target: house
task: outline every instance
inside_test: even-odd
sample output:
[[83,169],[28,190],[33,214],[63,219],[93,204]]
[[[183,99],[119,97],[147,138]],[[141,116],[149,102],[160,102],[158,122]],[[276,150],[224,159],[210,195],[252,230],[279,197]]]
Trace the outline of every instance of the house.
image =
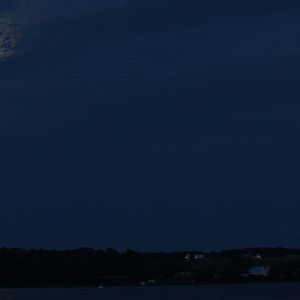
[[191,260],[192,258],[191,254],[186,254],[185,259],[187,260]]
[[186,254],[185,259],[189,261],[194,260],[201,260],[205,258],[204,254],[200,253],[189,253],[191,254]]
[[242,258],[247,259],[260,260],[262,259],[262,255],[260,254],[254,254],[256,255],[250,254],[244,254],[243,253]]
[[261,260],[262,259],[262,255],[260,254],[256,254],[254,257],[254,259]]
[[270,270],[270,266],[259,266],[255,267],[251,267],[249,271],[249,275],[251,276],[255,276],[264,277],[268,276]]
[[204,259],[204,254],[195,254],[194,257],[195,260],[200,260]]

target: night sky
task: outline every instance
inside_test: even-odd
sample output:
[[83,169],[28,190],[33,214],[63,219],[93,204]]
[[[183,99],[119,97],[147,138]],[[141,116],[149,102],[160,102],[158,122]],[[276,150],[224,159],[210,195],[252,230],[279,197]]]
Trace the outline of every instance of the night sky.
[[194,249],[204,250],[254,246],[279,246],[300,247],[300,40],[300,5],[298,0],[215,0],[209,1],[189,0],[0,0],[0,246],[62,248],[89,247],[164,251]]

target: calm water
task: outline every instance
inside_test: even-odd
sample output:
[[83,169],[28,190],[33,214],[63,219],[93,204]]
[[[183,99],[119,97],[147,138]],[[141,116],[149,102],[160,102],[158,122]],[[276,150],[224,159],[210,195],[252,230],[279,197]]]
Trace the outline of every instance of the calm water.
[[270,284],[268,285],[229,285],[207,286],[164,287],[116,288],[92,289],[22,289],[14,290],[12,289],[0,290],[0,300],[63,300],[141,300],[197,300],[272,300],[300,300],[300,284]]

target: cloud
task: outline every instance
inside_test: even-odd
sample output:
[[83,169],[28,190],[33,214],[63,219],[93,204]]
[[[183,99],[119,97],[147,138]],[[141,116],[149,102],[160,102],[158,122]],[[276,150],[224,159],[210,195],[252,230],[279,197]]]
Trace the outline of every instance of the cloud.
[[[85,14],[69,17],[58,16],[55,22],[48,22],[46,17],[41,21],[42,13],[36,13],[49,7],[54,8],[69,2],[65,0],[59,3],[39,0],[46,4],[40,6],[37,0],[29,6],[22,5],[7,15],[2,40],[9,36],[12,41],[9,48],[9,44],[2,43],[2,59],[27,48],[33,49],[30,53],[18,56],[10,62],[2,64],[0,78],[2,103],[8,103],[4,110],[11,113],[8,118],[11,125],[17,120],[21,120],[33,127],[38,128],[34,123],[52,126],[51,122],[63,123],[66,118],[64,114],[72,107],[73,119],[92,120],[93,111],[105,111],[104,104],[107,99],[138,102],[142,99],[156,99],[162,103],[172,99],[173,103],[180,103],[184,98],[196,107],[193,111],[220,111],[233,109],[242,102],[247,106],[259,105],[264,101],[269,105],[268,99],[279,102],[284,92],[286,100],[292,102],[290,95],[298,90],[292,83],[298,80],[296,70],[299,45],[296,39],[299,20],[298,15],[279,13],[243,18],[233,18],[227,17],[226,22],[203,24],[194,19],[196,28],[180,20],[179,1],[174,1],[174,19],[153,18],[161,13],[167,15],[167,5],[154,0],[150,11],[150,2],[144,1],[146,6],[134,5],[132,1],[110,10],[105,15],[101,9],[90,14]],[[222,94],[227,95],[226,101],[220,101]],[[293,66],[289,67],[289,59],[293,60]],[[95,109],[89,110],[88,101]],[[186,13],[192,9],[184,6]],[[100,123],[97,115],[95,123]],[[33,26],[31,31],[24,29]],[[60,110],[61,103],[66,107]],[[18,129],[27,127],[22,124]],[[83,108],[86,104],[86,116]]]
[[25,0],[9,0],[0,4],[0,60],[6,59],[11,56],[12,56],[22,49],[17,50],[19,42],[22,38],[24,33],[34,26],[38,26],[42,23],[51,22],[57,19],[71,17],[75,15],[80,15],[88,12],[101,11],[123,5],[127,0],[91,0],[87,2],[82,0]]
[[0,4],[0,59],[6,58],[16,53],[19,43],[26,32],[34,26],[38,28],[37,32],[44,29],[39,25],[49,23],[58,31],[64,30],[72,35],[85,35],[86,30],[99,38],[112,38],[145,33],[159,32],[183,28],[198,27],[208,23],[217,23],[234,16],[257,13],[263,13],[290,8],[297,4],[296,0],[278,1],[261,0],[243,1],[233,0],[227,1],[215,0],[209,1],[187,0],[142,0],[67,0],[10,0]]

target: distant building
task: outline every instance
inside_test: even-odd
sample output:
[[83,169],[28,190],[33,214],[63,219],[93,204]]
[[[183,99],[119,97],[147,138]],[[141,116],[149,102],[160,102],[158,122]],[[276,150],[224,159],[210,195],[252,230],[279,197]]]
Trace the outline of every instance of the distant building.
[[261,260],[262,259],[262,255],[260,254],[254,254],[256,255],[250,254],[243,254],[242,257],[246,259],[247,259]]
[[186,254],[185,259],[187,260],[191,260],[191,254]]
[[300,255],[298,254],[290,254],[286,256],[287,258],[294,259],[300,259]]
[[205,258],[204,254],[200,253],[189,253],[191,254],[186,254],[185,259],[189,261],[196,260],[201,260]]
[[175,274],[175,278],[178,279],[189,279],[194,278],[195,274],[196,274],[195,272],[185,271],[183,272],[178,272]]
[[194,257],[195,260],[200,260],[204,259],[204,254],[195,254]]
[[268,276],[270,270],[270,266],[257,266],[259,267],[254,267],[250,268],[249,273],[249,275],[255,276],[259,276],[264,277]]

